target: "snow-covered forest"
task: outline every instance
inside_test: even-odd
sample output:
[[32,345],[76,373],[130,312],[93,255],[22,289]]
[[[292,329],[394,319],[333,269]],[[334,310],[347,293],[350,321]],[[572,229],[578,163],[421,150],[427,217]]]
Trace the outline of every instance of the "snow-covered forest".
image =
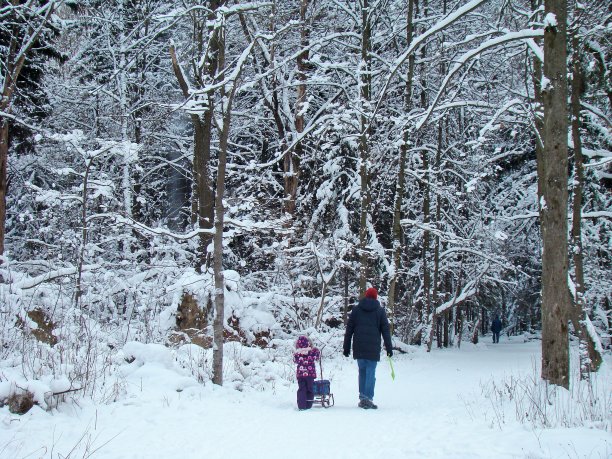
[[[596,407],[579,414],[575,408],[536,424],[540,428],[595,428],[594,443],[566,453],[570,458],[612,454],[610,441],[601,442],[612,428],[610,389],[612,292],[612,8],[607,0],[281,0],[242,2],[235,0],[2,0],[0,14],[0,416],[7,428],[0,441],[0,457],[120,457],[115,447],[82,437],[54,452],[52,440],[35,452],[13,447],[21,429],[12,401],[28,399],[42,415],[74,413],[145,396],[171,398],[189,387],[192,402],[211,396],[219,404],[250,392],[267,392],[263,405],[284,396],[282,425],[294,423],[291,348],[300,333],[311,337],[343,385],[352,362],[342,360],[342,338],[348,313],[369,286],[376,286],[390,322],[398,367],[408,381],[412,363],[450,365],[483,357],[493,317],[501,317],[503,338],[532,354],[534,373],[504,395],[493,382],[472,389],[492,402],[465,406],[465,420],[482,408],[490,428],[503,430],[503,408],[522,390],[533,401],[544,390],[543,404]],[[489,457],[483,446],[437,454],[425,447],[423,455],[379,450],[366,457]],[[168,381],[169,396],[142,390],[143,380]],[[541,445],[510,457],[562,457]],[[165,368],[140,374],[140,396],[131,366],[152,363]],[[415,384],[419,391],[440,390],[442,382]],[[167,457],[160,450],[139,456],[137,452],[122,457]],[[331,429],[344,420],[339,414],[324,424]],[[37,418],[38,432],[54,424]],[[195,451],[176,452],[181,457],[202,457]],[[330,446],[326,457],[346,457]],[[209,457],[229,457],[220,450],[209,450]],[[517,414],[516,424],[534,421]],[[218,422],[224,409],[214,408]],[[426,418],[428,406],[417,408]]]

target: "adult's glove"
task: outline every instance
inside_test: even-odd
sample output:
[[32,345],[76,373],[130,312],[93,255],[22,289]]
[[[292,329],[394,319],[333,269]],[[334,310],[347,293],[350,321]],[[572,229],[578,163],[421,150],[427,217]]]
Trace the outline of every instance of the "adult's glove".
[[390,357],[394,356],[393,355],[393,351],[392,350],[388,350],[387,352],[387,356]]
[[345,357],[349,357],[350,352],[348,350],[344,350],[343,353],[343,354]]

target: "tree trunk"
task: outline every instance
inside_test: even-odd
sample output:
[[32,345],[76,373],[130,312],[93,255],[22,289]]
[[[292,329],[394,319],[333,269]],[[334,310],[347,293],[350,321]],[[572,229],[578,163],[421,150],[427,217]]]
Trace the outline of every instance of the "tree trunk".
[[[3,83],[0,95],[0,112],[11,113],[12,103],[18,80],[26,60],[28,54],[37,41],[38,36],[42,33],[45,25],[53,13],[55,6],[55,2],[49,2],[38,9],[37,18],[41,18],[38,24],[29,23],[28,30],[29,36],[19,36],[18,27],[12,24],[9,43],[5,50],[7,58],[5,62],[0,62],[3,67]],[[9,121],[7,117],[0,116],[0,264],[2,266],[5,247],[6,201],[8,190],[8,163]],[[19,4],[18,0],[12,0],[13,7]]]
[[543,129],[544,149],[538,160],[541,165],[538,178],[541,192],[540,207],[540,219],[543,245],[542,262],[542,378],[553,384],[569,388],[569,358],[568,315],[571,305],[568,287],[567,216],[568,193],[567,186],[567,166],[568,162],[567,145],[568,123],[567,114],[567,45],[566,40],[567,0],[545,0],[546,25],[544,35],[544,81],[542,91],[544,106],[544,122]]
[[[296,105],[295,110],[295,122],[296,136],[300,136],[303,133],[305,125],[305,113],[307,69],[307,62],[309,58],[309,52],[307,48],[309,43],[309,30],[306,24],[306,15],[309,4],[309,0],[300,0],[300,9],[299,13],[300,21],[300,52],[297,57],[297,80],[298,78]],[[303,153],[303,145],[301,139],[294,147],[285,153],[284,162],[285,212],[292,217],[294,216],[296,207],[296,200],[299,178],[300,159]]]
[[[438,225],[441,219],[441,200],[439,186],[441,174],[441,156],[443,145],[443,131],[442,126],[443,120],[438,121],[438,142],[436,154],[436,199],[435,224]],[[439,300],[440,252],[440,239],[438,231],[434,237],[434,264],[432,301],[434,310],[438,306]],[[444,332],[446,347],[448,346],[448,332],[447,327],[448,311],[446,311],[444,317]],[[442,347],[441,338],[438,341],[438,347]]]
[[[214,216],[216,207],[215,202],[215,194],[210,169],[211,148],[214,126],[213,120],[215,99],[213,92],[208,92],[207,97],[207,108],[202,117],[198,117],[194,125],[195,144],[194,157],[198,156],[196,172],[198,212],[198,228],[203,229],[209,229],[213,227]],[[199,86],[203,87],[209,82],[214,81],[220,67],[220,54],[225,51],[220,48],[224,45],[219,35],[220,31],[208,25],[202,25],[200,29],[203,33],[205,26],[210,36],[208,50],[201,69]],[[208,267],[210,260],[207,248],[213,238],[209,234],[200,233],[200,267]],[[209,6],[211,10],[208,14],[208,23],[215,21],[216,11],[225,4],[225,0],[212,0]],[[201,36],[200,44],[204,43]]]
[[423,268],[423,296],[421,312],[421,323],[425,326],[429,321],[429,326],[433,327],[433,316],[430,318],[431,308],[431,278],[429,265],[430,233],[428,227],[431,221],[430,210],[430,186],[429,161],[428,152],[424,149],[422,153],[423,171],[424,171],[422,188],[423,190],[423,222],[424,226],[422,251],[421,256]]
[[369,105],[371,81],[370,66],[371,32],[369,0],[363,0],[362,7],[362,28],[361,51],[361,59],[359,75],[361,84],[360,91],[361,106],[359,147],[360,157],[360,180],[361,202],[359,238],[359,249],[360,265],[359,288],[360,296],[364,294],[367,284],[367,280],[370,274],[369,264],[371,260],[367,249],[368,231],[370,212],[369,169],[369,152],[368,135],[370,130],[369,121],[365,114],[366,105]]
[[[137,145],[142,145],[145,140],[143,137],[143,117],[146,116],[147,110],[142,104],[145,97],[145,91],[147,79],[147,67],[150,57],[146,52],[137,54],[136,61],[135,72],[138,76],[138,83],[136,88],[131,89],[136,93],[137,105],[130,115],[134,126],[134,140]],[[138,221],[144,222],[146,217],[141,199],[143,175],[141,168],[136,168],[132,173],[133,196],[132,207],[132,211],[134,218]],[[149,36],[150,18],[143,19],[143,27],[142,32],[139,36],[139,39]],[[133,231],[134,237],[140,241],[140,247],[144,247],[147,240],[140,233]],[[151,10],[147,7],[142,13],[146,15],[151,14]],[[147,250],[145,257],[148,263],[150,260],[150,256]],[[169,194],[167,204],[169,208],[171,198]]]
[[[464,324],[464,320],[462,311],[460,306],[456,308],[455,325],[455,334],[457,337],[457,348],[460,348]],[[469,310],[469,306],[467,306],[466,311],[466,316],[469,316],[468,312]]]
[[[212,184],[213,183],[210,171],[210,157],[213,125],[212,116],[214,108],[214,97],[209,95],[208,109],[204,115],[203,119],[198,115],[192,115],[192,123],[194,127],[194,165],[195,181],[197,188],[197,214],[198,228],[204,230],[213,228],[215,195]],[[213,238],[210,234],[202,232],[199,237],[200,241],[199,246],[199,268],[209,266],[209,260],[208,247]]]
[[450,310],[445,312],[443,322],[443,347],[448,348],[450,340],[449,325],[451,323],[452,317],[452,310]]
[[[440,241],[438,233],[434,237],[434,265],[432,293],[431,297],[432,309],[431,315],[432,331],[429,338],[428,345],[428,351],[431,351],[433,338],[433,327],[439,328],[440,324],[436,312],[436,308],[438,304],[438,299],[439,293],[438,289],[439,277],[440,251]],[[442,142],[442,119],[438,123],[438,142],[436,154],[436,177],[439,177],[440,173]],[[435,219],[436,225],[440,220],[441,208],[440,195],[438,191],[436,191],[436,204]],[[439,331],[436,336],[438,347],[442,347],[442,337]],[[446,331],[446,340],[448,340],[448,334]],[[445,311],[445,318],[447,317],[447,313]],[[436,184],[438,181],[436,178]]]
[[[225,191],[225,177],[227,162],[227,151],[231,118],[231,109],[233,98],[233,93],[227,96],[222,85],[220,92],[222,102],[221,107],[223,115],[223,125],[219,145],[215,208],[213,265],[215,288],[215,313],[213,327],[214,340],[213,355],[213,384],[223,385],[223,353],[225,320],[224,315],[224,294],[225,290],[223,268],[223,242],[224,210],[223,199]],[[217,29],[219,74],[223,74],[225,63],[225,28]]]
[[[477,319],[472,332],[471,341],[474,344],[478,344],[479,340],[479,328],[481,325],[481,320]],[[462,342],[460,338],[459,343]]]
[[[194,132],[193,178],[194,182],[192,201],[192,223],[197,223],[199,229],[204,230],[212,229],[214,221],[215,195],[210,169],[211,146],[213,134],[214,93],[207,93],[206,98],[206,109],[203,114],[191,114],[191,120]],[[217,73],[219,48],[218,37],[218,30],[210,31],[210,46],[204,59],[199,59],[205,49],[204,42],[204,30],[207,21],[199,21],[194,15],[194,36],[198,49],[198,56],[197,61],[201,61],[201,65],[194,65],[198,72],[195,78],[197,87],[201,89],[208,81],[212,81]],[[170,51],[174,73],[185,98],[190,98],[189,84],[185,79],[185,75],[177,59],[175,48],[171,46]],[[198,271],[209,265],[209,256],[207,248],[212,240],[212,235],[206,232],[201,232],[199,246],[199,262],[196,267]],[[208,21],[212,22],[215,18],[215,11],[225,2],[217,0],[210,3],[211,10],[207,15]]]
[[346,325],[348,320],[349,298],[349,272],[348,268],[344,268],[344,299],[343,318],[343,322],[346,327]]
[[81,242],[79,250],[79,257],[77,263],[77,276],[75,290],[75,304],[78,308],[80,301],[82,294],[82,275],[84,262],[86,243],[87,245],[88,231],[87,206],[87,198],[89,174],[92,166],[93,158],[89,158],[85,158],[85,169],[82,188],[81,219]]
[[[389,283],[388,296],[388,307],[390,311],[390,319],[391,333],[393,333],[395,326],[395,316],[396,288],[401,259],[402,247],[402,237],[401,222],[402,214],[401,210],[405,189],[405,172],[406,162],[409,140],[409,132],[406,126],[403,132],[403,140],[400,150],[400,154],[398,168],[398,175],[395,193],[392,229],[392,260],[393,266]],[[414,72],[414,52],[409,58],[408,71],[405,89],[405,98],[404,105],[406,113],[409,113],[412,105],[412,84]],[[414,0],[408,0],[407,26],[406,30],[407,38],[407,48],[411,45],[413,37],[413,26]]]
[[[423,149],[422,154],[423,172],[424,172],[422,184],[423,200],[423,206],[422,206],[424,230],[423,237],[423,245],[421,254],[423,269],[423,298],[421,302],[420,321],[423,327],[431,327],[427,336],[426,336],[428,347],[432,330],[434,326],[431,306],[431,274],[429,265],[430,233],[428,227],[431,220],[430,181],[430,167],[428,151]],[[428,105],[426,88],[427,84],[425,63],[427,58],[427,47],[424,43],[421,49],[421,75],[420,85],[421,89],[420,97],[421,107],[425,111]],[[423,12],[422,16],[426,18],[429,12],[428,5],[428,0],[423,0]]]
[[[536,139],[535,143],[536,157],[539,158],[543,156],[543,133],[544,129],[543,124],[543,118],[541,115],[543,108],[542,94],[540,85],[542,80],[542,63],[538,57],[534,56],[532,60],[533,66],[534,106],[534,113],[535,135]],[[541,0],[531,0],[531,8],[534,12],[541,6]],[[541,169],[543,165],[541,161],[537,160],[537,173],[538,177],[543,176],[543,173]],[[542,196],[542,192],[540,186],[540,181],[538,181],[538,200],[541,200]],[[540,39],[533,39],[538,45],[542,44]]]
[[597,350],[593,339],[588,332],[585,321],[589,320],[587,307],[584,296],[586,288],[585,284],[583,262],[583,248],[581,234],[582,210],[584,179],[584,169],[580,128],[581,120],[580,112],[581,110],[580,99],[583,83],[583,73],[580,58],[578,37],[574,36],[572,41],[573,45],[573,70],[571,100],[572,134],[574,149],[575,170],[573,202],[573,214],[571,235],[572,239],[572,250],[574,266],[575,290],[575,299],[570,316],[574,328],[580,339],[580,373],[582,379],[588,379],[590,371],[597,371],[602,362],[602,357]]
[[479,320],[481,327],[481,335],[483,335],[484,336],[487,332],[489,328],[488,323],[488,319],[487,310],[483,307],[479,308],[481,309],[480,320]]
[[5,232],[6,216],[6,200],[8,184],[7,168],[8,156],[8,145],[9,123],[8,119],[5,117],[0,117],[0,265],[2,265],[2,257],[4,253]]
[[[123,144],[124,152],[122,170],[122,185],[124,213],[128,218],[132,217],[132,200],[131,160],[129,152],[127,150],[129,142],[128,131],[128,119],[129,115],[128,98],[127,52],[126,47],[125,23],[126,21],[124,4],[124,0],[120,0],[118,4],[118,9],[119,19],[118,23],[119,29],[119,68],[116,69],[118,82],[119,91],[121,140]],[[129,241],[125,245],[126,254],[131,250]]]

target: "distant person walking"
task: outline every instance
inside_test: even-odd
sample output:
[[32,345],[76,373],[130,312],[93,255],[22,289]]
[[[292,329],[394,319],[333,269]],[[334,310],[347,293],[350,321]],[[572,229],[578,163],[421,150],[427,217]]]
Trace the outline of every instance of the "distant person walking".
[[497,314],[491,324],[491,330],[493,334],[493,343],[499,343],[500,331],[501,333],[502,327],[502,323]]
[[309,338],[305,336],[300,336],[296,343],[296,350],[294,354],[294,361],[297,365],[296,371],[296,375],[298,383],[297,400],[298,410],[304,410],[312,408],[314,398],[313,387],[314,381],[316,377],[316,370],[315,361],[320,359],[320,353],[319,349],[313,346]]
[[353,358],[357,360],[359,372],[359,408],[374,409],[379,408],[373,402],[374,394],[376,365],[380,359],[381,345],[381,334],[384,340],[385,349],[390,358],[393,354],[389,323],[385,312],[377,299],[378,293],[375,288],[370,288],[365,291],[365,296],[352,311],[348,319],[344,340],[343,352],[344,356],[349,357],[352,341]]

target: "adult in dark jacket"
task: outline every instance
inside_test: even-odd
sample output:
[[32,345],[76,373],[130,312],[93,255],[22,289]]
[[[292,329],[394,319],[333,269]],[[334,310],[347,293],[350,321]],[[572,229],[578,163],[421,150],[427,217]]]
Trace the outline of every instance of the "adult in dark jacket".
[[385,311],[377,300],[377,291],[374,287],[366,290],[365,296],[352,311],[349,317],[344,339],[343,354],[349,357],[352,340],[353,358],[357,360],[359,371],[359,407],[366,409],[376,409],[377,405],[373,404],[376,366],[380,359],[381,345],[381,334],[384,341],[385,348],[388,356],[393,356],[389,323]]
[[491,325],[491,330],[493,334],[493,343],[499,343],[499,339],[500,333],[502,329],[502,323],[498,316],[496,315]]

